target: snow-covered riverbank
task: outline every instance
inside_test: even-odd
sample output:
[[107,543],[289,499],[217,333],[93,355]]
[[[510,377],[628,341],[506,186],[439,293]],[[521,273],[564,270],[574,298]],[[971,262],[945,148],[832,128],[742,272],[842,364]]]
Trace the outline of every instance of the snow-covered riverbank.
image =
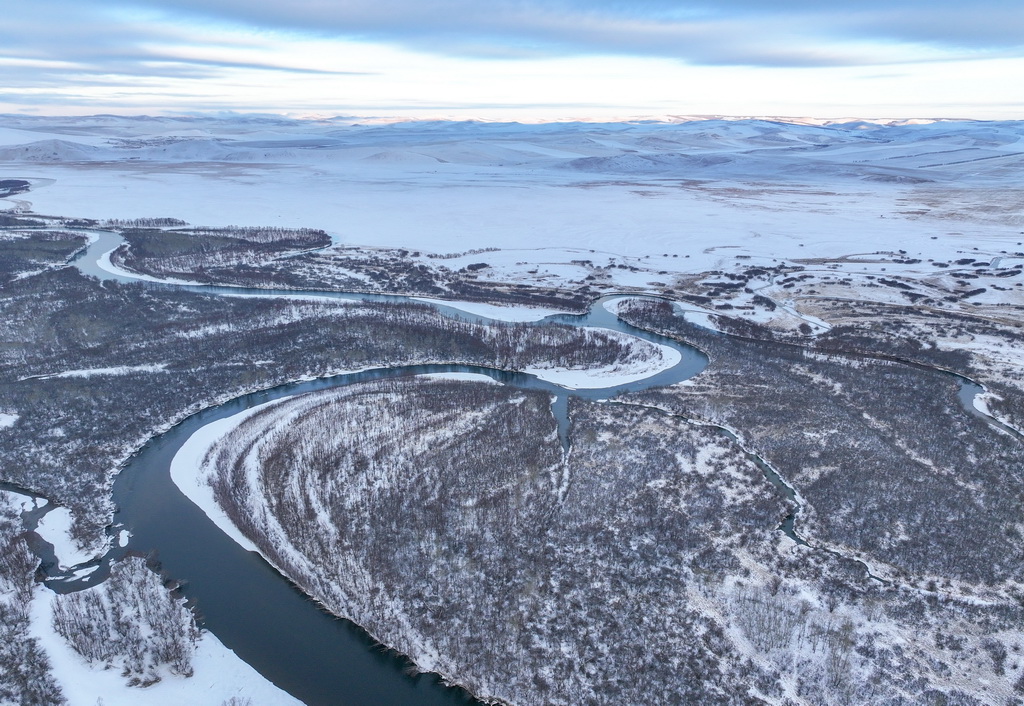
[[262,706],[301,706],[300,702],[272,684],[221,643],[212,633],[203,632],[190,661],[195,672],[189,678],[163,670],[160,681],[144,688],[128,685],[118,669],[108,669],[99,663],[90,664],[53,631],[53,594],[44,588],[39,588],[31,606],[31,635],[37,639],[51,661],[53,675],[61,687],[69,706],[94,706],[98,703],[108,706],[137,706],[141,703],[154,706],[181,706],[185,704],[202,704],[249,703]]

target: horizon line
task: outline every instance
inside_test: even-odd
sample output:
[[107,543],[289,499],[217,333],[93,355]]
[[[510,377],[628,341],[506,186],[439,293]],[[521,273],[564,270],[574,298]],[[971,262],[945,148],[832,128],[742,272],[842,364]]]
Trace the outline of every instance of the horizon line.
[[825,126],[860,122],[882,125],[930,124],[940,122],[1023,122],[1024,118],[986,118],[935,116],[870,117],[847,114],[831,117],[808,115],[743,114],[720,114],[708,113],[625,115],[604,117],[600,116],[570,116],[546,118],[499,118],[476,116],[462,117],[425,114],[419,115],[384,114],[360,115],[306,112],[228,111],[168,111],[149,113],[106,113],[56,114],[34,113],[0,113],[0,119],[38,119],[61,120],[90,119],[125,119],[176,120],[203,119],[228,120],[233,118],[252,119],[285,120],[297,122],[329,122],[338,121],[385,124],[423,122],[537,125],[552,124],[607,124],[648,123],[677,124],[708,121],[758,121]]

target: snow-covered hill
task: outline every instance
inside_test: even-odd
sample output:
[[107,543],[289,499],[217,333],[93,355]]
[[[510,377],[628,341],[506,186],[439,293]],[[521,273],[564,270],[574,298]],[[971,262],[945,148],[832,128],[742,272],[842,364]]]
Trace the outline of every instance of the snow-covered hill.
[[532,250],[554,246],[626,256],[678,255],[674,270],[702,272],[722,264],[721,246],[730,246],[729,254],[771,259],[829,257],[891,249],[895,244],[917,256],[945,257],[968,242],[997,251],[1023,231],[1024,122],[906,121],[896,123],[710,119],[611,123],[357,122],[343,119],[301,120],[261,116],[173,118],[124,117],[52,118],[9,116],[0,119],[0,176],[30,179],[36,188],[21,197],[40,213],[103,218],[170,216],[205,225],[274,225],[324,228],[349,244],[404,247],[443,253],[490,247]]

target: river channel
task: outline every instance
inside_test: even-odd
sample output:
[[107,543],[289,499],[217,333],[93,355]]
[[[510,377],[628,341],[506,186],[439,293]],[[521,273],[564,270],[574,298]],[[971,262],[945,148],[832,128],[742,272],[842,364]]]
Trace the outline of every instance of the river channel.
[[[113,549],[88,573],[53,574],[46,584],[59,592],[79,590],[105,579],[110,562],[130,552],[154,555],[167,575],[182,582],[181,592],[193,603],[204,627],[269,680],[307,704],[347,706],[423,706],[480,703],[464,690],[443,685],[435,674],[410,675],[409,660],[382,648],[360,627],[324,612],[258,555],[245,550],[227,536],[172,483],[169,464],[184,442],[201,427],[272,399],[383,378],[442,372],[478,373],[515,387],[545,390],[554,396],[553,410],[563,445],[568,444],[568,396],[605,400],[620,393],[680,382],[702,371],[709,361],[699,350],[625,324],[603,306],[610,297],[594,303],[587,314],[550,316],[534,325],[564,324],[612,329],[672,348],[682,356],[678,364],[637,382],[605,388],[569,390],[526,374],[467,365],[422,365],[376,369],[289,384],[249,394],[199,412],[147,442],[125,465],[114,482],[113,499],[117,510],[110,531],[112,540],[126,530],[130,533],[126,547],[112,541]],[[412,302],[417,300],[398,296],[162,284],[158,287],[178,287],[205,294],[241,296],[313,296],[353,300]],[[98,238],[74,264],[84,273],[106,280],[137,281],[134,277],[112,273],[97,262],[123,241],[115,233],[93,232]],[[494,320],[450,306],[436,305],[445,316],[486,324]]]
[[[166,432],[151,439],[123,467],[112,486],[116,511],[110,530],[112,550],[99,561],[63,575],[41,554],[51,573],[46,585],[59,592],[77,591],[105,579],[111,562],[130,552],[155,556],[166,575],[182,582],[181,592],[193,603],[203,626],[265,677],[306,704],[341,706],[424,706],[480,703],[462,689],[447,686],[434,674],[411,675],[409,660],[381,647],[357,625],[324,612],[262,558],[235,543],[173,485],[169,472],[171,460],[189,437],[205,425],[275,399],[382,378],[442,372],[478,373],[515,387],[544,390],[555,396],[552,408],[564,449],[569,443],[568,397],[575,396],[602,401],[623,393],[676,383],[694,376],[706,367],[708,360],[699,350],[624,323],[603,306],[615,296],[596,301],[585,315],[552,315],[533,325],[563,324],[611,329],[674,349],[682,356],[678,364],[639,381],[607,388],[570,390],[526,374],[467,365],[423,365],[383,368],[287,384],[242,396],[192,415]],[[153,282],[149,286],[178,288],[211,295],[315,297],[350,300],[416,302],[409,297],[315,291],[253,289]],[[106,255],[124,241],[116,233],[89,231],[97,238],[73,264],[85,274],[126,283],[141,279],[100,264]],[[784,520],[779,529],[801,544],[793,525],[800,505],[793,488],[761,461],[766,478],[798,508]],[[968,412],[1021,439],[1020,434],[973,407],[973,400],[984,389],[966,378],[960,378],[960,402]],[[443,315],[486,325],[495,320],[451,306],[434,305]],[[130,534],[125,547],[113,540],[125,530]],[[37,516],[48,510],[39,499]]]

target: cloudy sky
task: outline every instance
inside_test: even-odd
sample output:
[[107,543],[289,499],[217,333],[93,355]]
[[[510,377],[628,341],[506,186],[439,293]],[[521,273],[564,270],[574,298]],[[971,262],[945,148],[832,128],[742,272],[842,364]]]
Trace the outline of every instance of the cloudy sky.
[[594,118],[707,114],[803,116],[1024,118],[1024,1],[1014,0],[860,0],[854,4],[812,0],[186,0],[10,0],[0,20],[0,112],[53,114],[222,112],[269,112],[293,115],[358,115],[522,119]]

